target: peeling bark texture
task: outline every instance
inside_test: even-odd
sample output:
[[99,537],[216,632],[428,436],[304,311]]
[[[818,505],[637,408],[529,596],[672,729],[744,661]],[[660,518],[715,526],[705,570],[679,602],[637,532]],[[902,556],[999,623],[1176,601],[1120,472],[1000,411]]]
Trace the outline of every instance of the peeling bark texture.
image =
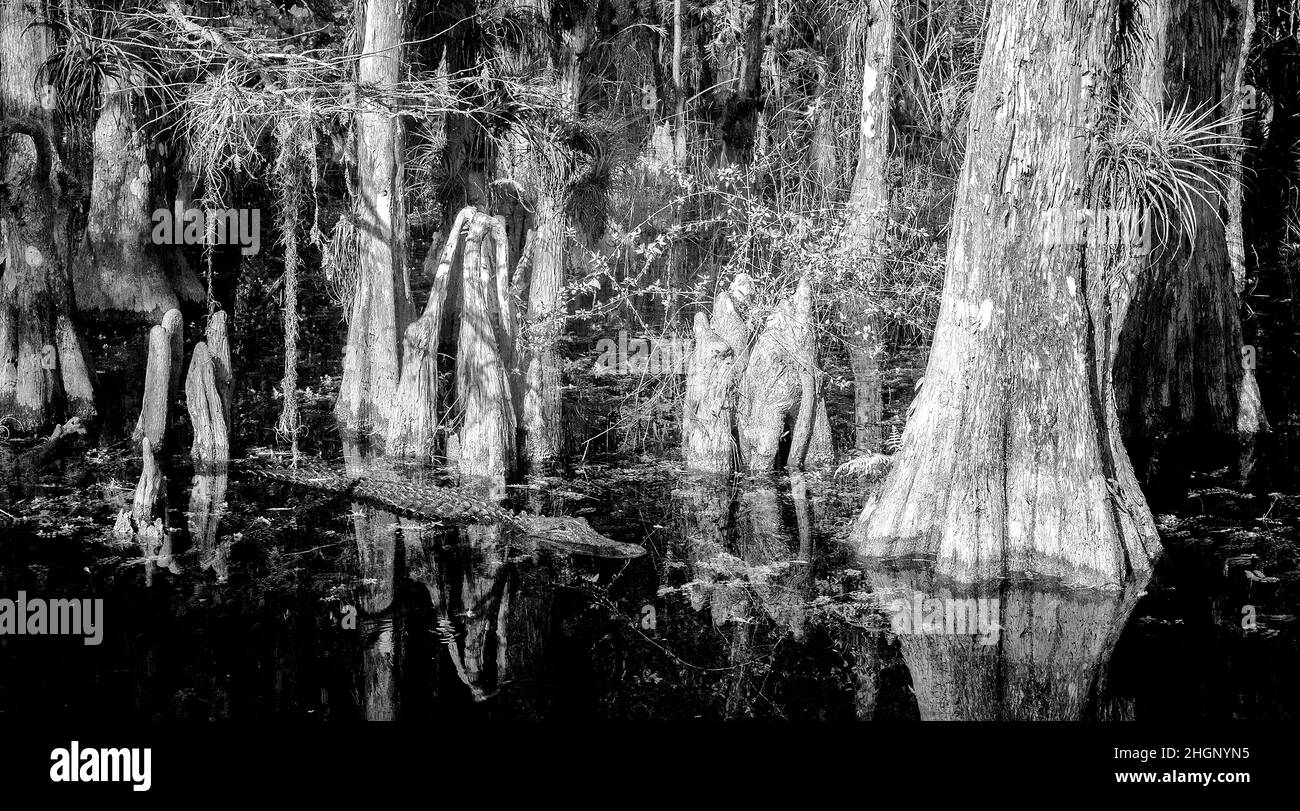
[[5,234],[0,281],[0,416],[20,433],[34,433],[75,415],[88,424],[95,414],[89,363],[76,332],[72,288],[59,235],[62,169],[56,146],[52,104],[42,102],[39,72],[51,51],[50,29],[34,24],[34,12],[28,3],[0,2],[0,232]]
[[[162,450],[168,424],[168,417],[172,359],[172,340],[166,329],[159,325],[151,328],[148,338],[146,371],[141,411],[131,440],[138,442],[143,437],[147,437],[155,450]],[[179,364],[182,359],[176,358],[175,363]]]
[[[386,440],[401,369],[399,343],[406,327],[406,313],[410,312],[404,264],[404,234],[399,227],[404,218],[398,174],[402,164],[400,128],[402,121],[377,105],[356,114],[357,142],[359,270],[336,415],[346,436]],[[358,80],[361,85],[398,83],[401,75],[402,43],[407,3],[388,0],[365,0],[362,53],[358,63]]]
[[491,265],[484,257],[484,240],[494,221],[479,212],[470,221],[465,243],[463,264],[464,294],[456,369],[457,398],[464,417],[459,433],[458,469],[461,475],[470,479],[507,480],[515,473],[515,420],[510,385],[498,340],[500,329],[496,323],[499,313]]
[[390,455],[405,456],[428,461],[436,451],[436,434],[439,423],[438,410],[438,356],[444,309],[451,276],[462,241],[462,232],[467,224],[477,213],[471,206],[458,213],[448,235],[447,242],[437,254],[432,246],[425,267],[431,266],[432,287],[423,315],[407,328],[404,338],[402,375],[397,392],[397,398],[387,451]]
[[735,470],[736,452],[734,437],[734,392],[733,373],[735,358],[731,345],[714,331],[705,313],[697,312],[694,324],[694,347],[687,372],[687,389],[683,414],[683,455],[685,466],[688,470],[729,476]]
[[847,329],[846,342],[854,379],[855,405],[855,445],[858,450],[878,452],[883,449],[883,410],[879,366],[885,344],[877,317],[869,312],[867,301],[881,273],[889,202],[889,181],[888,170],[895,27],[894,0],[868,0],[869,18],[865,21],[862,36],[862,83],[858,153],[848,205],[848,214],[841,240],[843,250],[858,260],[861,268],[860,287],[841,307]]
[[196,469],[205,472],[219,469],[229,461],[228,429],[219,393],[216,386],[214,364],[206,343],[200,342],[193,351],[185,385],[186,399],[194,436],[192,450],[192,455]]
[[1119,330],[1130,299],[1136,263],[1125,251],[1088,251],[1043,240],[1041,216],[1050,210],[1132,206],[1130,200],[1095,200],[1088,168],[1102,128],[1115,125],[1106,114],[1111,98],[1126,91],[1124,49],[1116,32],[1127,19],[1116,0],[1082,6],[1069,0],[995,0],[971,109],[970,140],[959,182],[947,250],[945,287],[925,380],[894,465],[879,490],[870,495],[853,529],[854,544],[864,557],[933,556],[936,574],[966,583],[1018,573],[1057,577],[1081,586],[1119,585],[1133,575],[1148,572],[1160,549],[1154,523],[1120,440],[1111,377]]
[[86,230],[72,269],[77,306],[83,311],[106,310],[142,313],[156,320],[178,306],[178,299],[163,269],[157,250],[150,242],[152,227],[151,185],[152,175],[146,153],[147,142],[134,109],[137,89],[129,77],[105,75],[102,88],[103,104],[93,132],[93,176]]
[[564,277],[566,216],[562,199],[545,194],[538,194],[532,268],[529,285],[527,313],[528,319],[527,346],[529,357],[526,374],[523,413],[527,461],[532,472],[545,472],[558,458],[562,445],[561,362],[556,346],[563,327],[564,316],[561,299]]
[[[1233,215],[1204,170],[1196,170],[1204,179],[1204,191],[1178,222],[1168,223],[1168,237],[1154,239],[1154,263],[1140,275],[1116,370],[1117,400],[1135,466],[1142,472],[1164,447],[1177,456],[1175,467],[1193,464],[1213,467],[1225,461],[1201,443],[1189,459],[1179,452],[1188,443],[1165,443],[1164,437],[1193,435],[1230,440],[1238,426],[1239,394],[1243,381],[1240,355],[1243,339],[1225,217]],[[1141,87],[1150,102],[1164,109],[1210,105],[1219,117],[1232,112],[1233,103],[1220,104],[1236,93],[1243,36],[1239,8],[1226,4],[1209,6],[1189,0],[1150,0],[1146,13],[1154,30]],[[1237,159],[1225,149],[1214,157],[1229,161]],[[1183,231],[1195,231],[1189,240]]]

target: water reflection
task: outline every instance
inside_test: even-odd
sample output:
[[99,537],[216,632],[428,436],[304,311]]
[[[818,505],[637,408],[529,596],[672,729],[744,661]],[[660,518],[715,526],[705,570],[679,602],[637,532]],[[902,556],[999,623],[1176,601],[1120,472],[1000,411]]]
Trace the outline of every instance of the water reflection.
[[[502,687],[530,673],[541,654],[549,628],[551,577],[532,544],[518,537],[514,528],[503,523],[441,524],[402,517],[367,504],[351,504],[359,567],[358,606],[364,645],[362,662],[365,717],[372,720],[387,720],[399,715],[399,684],[403,683],[404,641],[417,634],[431,635],[435,643],[433,676],[448,670],[465,690],[464,695],[477,704],[497,695]],[[403,579],[424,587],[432,614],[422,627],[404,628],[405,618],[398,600],[399,584]],[[346,453],[349,473],[375,476],[393,472],[386,459],[353,444]],[[463,493],[500,507],[504,503],[505,489],[495,484],[460,489]],[[432,472],[403,468],[401,477],[416,484],[434,484]]]
[[227,582],[229,574],[230,541],[220,539],[221,520],[226,508],[226,493],[228,485],[228,468],[224,465],[202,472],[196,472],[192,480],[187,513],[187,521],[191,548],[197,552],[201,570],[213,570],[219,583]]
[[[88,695],[112,707],[119,678],[131,705],[118,710],[184,718],[263,715],[439,719],[612,717],[616,718],[1053,719],[1146,717],[1168,711],[1171,676],[1217,638],[1269,688],[1249,694],[1220,671],[1192,668],[1178,696],[1203,697],[1198,713],[1231,713],[1243,706],[1292,707],[1287,654],[1293,644],[1280,607],[1262,611],[1275,636],[1240,631],[1240,605],[1259,603],[1263,581],[1232,571],[1252,592],[1215,593],[1222,566],[1210,567],[1197,582],[1175,571],[1145,604],[1108,685],[1112,654],[1145,584],[1135,583],[1118,592],[1067,591],[1041,583],[1001,583],[969,590],[934,581],[923,569],[862,568],[841,538],[857,497],[845,495],[846,509],[824,479],[687,480],[672,470],[631,480],[554,482],[513,491],[505,503],[548,515],[583,514],[597,531],[648,550],[641,558],[595,557],[521,536],[514,525],[414,520],[362,501],[245,480],[239,468],[176,477],[173,503],[188,504],[187,516],[171,515],[178,552],[159,548],[143,575],[135,549],[81,542],[80,538],[103,532],[126,501],[138,461],[127,459],[113,469],[118,483],[93,515],[62,514],[57,499],[12,483],[1,565],[0,592],[105,593],[115,608],[104,643],[89,666],[78,649],[59,667],[40,648],[11,646],[9,672],[60,672],[65,683],[31,706],[64,707],[62,695]],[[433,473],[395,466],[362,448],[348,449],[349,470],[434,485]],[[1217,619],[1192,620],[1214,598],[1223,601]],[[69,503],[91,488],[66,488]],[[500,504],[501,491],[473,494]],[[137,682],[114,674],[150,674]]]
[[[1132,581],[1116,591],[1053,588],[1026,582],[1002,582],[979,587],[959,587],[940,584],[925,570],[877,570],[867,573],[907,667],[922,720],[1081,720],[1095,707],[1113,650],[1149,578]],[[865,660],[877,653],[868,639]]]

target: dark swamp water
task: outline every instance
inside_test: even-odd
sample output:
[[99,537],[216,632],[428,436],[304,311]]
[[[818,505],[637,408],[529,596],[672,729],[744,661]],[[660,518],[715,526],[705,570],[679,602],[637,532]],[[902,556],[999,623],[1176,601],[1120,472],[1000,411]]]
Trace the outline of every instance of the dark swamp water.
[[[843,539],[868,485],[824,475],[721,483],[691,479],[671,460],[592,454],[565,476],[510,489],[514,507],[583,516],[601,533],[644,546],[648,554],[631,561],[569,555],[522,540],[497,525],[442,526],[393,516],[375,508],[256,479],[236,464],[225,479],[194,474],[184,453],[166,459],[169,546],[153,557],[112,535],[114,519],[130,502],[141,462],[124,438],[107,432],[96,443],[39,466],[16,464],[17,448],[0,444],[0,597],[103,598],[103,643],[87,647],[79,637],[0,636],[0,718],[293,719],[570,719],[795,718],[842,719],[992,718],[1145,720],[1293,718],[1300,714],[1300,634],[1296,626],[1300,500],[1293,483],[1239,493],[1220,476],[1193,480],[1189,494],[1156,510],[1167,552],[1151,580],[1114,592],[1070,590],[1045,582],[1000,583],[972,591],[930,582],[923,568],[867,567],[854,560]],[[138,403],[143,329],[94,330],[106,427],[132,424]],[[239,379],[237,449],[250,456],[274,445],[274,373]],[[329,430],[331,358],[308,354],[304,447],[331,460],[341,453]],[[986,623],[948,629],[927,626],[928,597],[970,606]],[[226,496],[220,511],[190,510],[194,489]],[[235,370],[253,367],[249,347],[236,344]]]

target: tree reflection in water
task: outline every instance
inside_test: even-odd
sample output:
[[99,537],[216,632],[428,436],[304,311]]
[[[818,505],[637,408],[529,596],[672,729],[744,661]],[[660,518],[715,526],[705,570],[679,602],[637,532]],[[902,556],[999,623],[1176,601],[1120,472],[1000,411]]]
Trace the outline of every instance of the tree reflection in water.
[[868,577],[885,611],[896,634],[922,720],[1081,720],[1093,709],[1104,686],[1109,659],[1149,578],[1129,582],[1118,590],[1062,589],[1029,582],[1000,582],[978,587],[939,585],[925,570],[880,570],[868,572]]

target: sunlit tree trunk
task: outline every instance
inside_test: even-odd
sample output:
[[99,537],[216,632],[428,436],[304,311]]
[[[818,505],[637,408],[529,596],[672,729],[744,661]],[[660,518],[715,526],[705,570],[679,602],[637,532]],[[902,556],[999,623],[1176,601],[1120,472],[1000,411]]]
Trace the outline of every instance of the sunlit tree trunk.
[[531,469],[543,472],[558,456],[563,442],[561,403],[561,361],[557,351],[557,341],[563,329],[562,290],[564,282],[565,247],[567,219],[563,199],[548,192],[539,193],[536,203],[536,230],[528,295],[527,364],[522,416],[527,460]]
[[[528,293],[528,353],[522,419],[527,460],[530,469],[540,472],[547,470],[561,454],[563,442],[562,398],[562,362],[556,347],[564,327],[565,304],[563,300],[569,221],[568,204],[571,178],[553,168],[564,162],[556,147],[542,147],[553,154],[534,157],[534,241]],[[584,17],[559,34],[558,56],[553,59],[559,82],[557,95],[561,115],[575,116],[582,77],[581,60],[588,46],[588,30],[592,22]],[[543,17],[550,22],[548,10]]]
[[1019,572],[1058,577],[1085,586],[1116,584],[1131,573],[1148,571],[1160,548],[1154,524],[1120,439],[1111,378],[1119,331],[1130,300],[1135,261],[1118,251],[1085,251],[1043,237],[1043,216],[1051,209],[1132,205],[1132,200],[1091,200],[1090,157],[1104,128],[1113,126],[1113,95],[1123,92],[1125,37],[1140,37],[1114,0],[1095,5],[1065,0],[995,0],[971,110],[969,145],[959,183],[947,251],[945,288],[928,368],[896,462],[880,490],[869,498],[852,532],[859,551],[868,556],[934,555],[940,573],[958,580],[974,580]]
[[178,299],[157,255],[157,249],[149,244],[153,223],[151,215],[151,170],[147,161],[145,133],[138,126],[136,91],[129,79],[108,75],[102,85],[103,104],[93,132],[93,176],[87,224],[81,247],[73,263],[73,281],[79,309],[131,311],[149,315],[158,320],[168,311],[178,306]]
[[0,274],[0,418],[10,418],[20,431],[32,431],[74,415],[88,421],[95,413],[91,374],[75,323],[73,291],[66,263],[66,241],[60,242],[61,167],[54,132],[52,99],[38,80],[38,72],[50,53],[49,30],[35,24],[31,4],[8,2],[0,4],[0,229],[5,247]]
[[[456,369],[457,401],[463,415],[459,436],[457,465],[461,474],[470,478],[503,481],[513,477],[516,470],[516,426],[512,395],[505,360],[509,353],[507,331],[502,328],[501,305],[493,273],[492,248],[499,243],[489,235],[495,220],[477,212],[468,222],[463,261],[463,301]],[[500,229],[497,236],[504,238],[504,230]]]
[[749,276],[740,273],[732,282],[728,290],[720,292],[715,299],[711,317],[701,312],[695,314],[693,346],[687,369],[682,431],[683,460],[688,469],[723,475],[734,473],[737,454],[735,433],[737,421],[737,384],[744,371],[747,359],[750,330],[744,315],[751,293]]
[[[357,206],[359,253],[358,282],[349,329],[343,375],[336,413],[344,433],[386,437],[400,372],[400,341],[411,313],[405,276],[405,240],[400,182],[401,153],[400,120],[373,102],[371,106],[356,115],[358,192]],[[406,3],[383,0],[367,0],[361,29],[363,40],[358,67],[358,82],[363,85],[391,86],[399,82]]]

